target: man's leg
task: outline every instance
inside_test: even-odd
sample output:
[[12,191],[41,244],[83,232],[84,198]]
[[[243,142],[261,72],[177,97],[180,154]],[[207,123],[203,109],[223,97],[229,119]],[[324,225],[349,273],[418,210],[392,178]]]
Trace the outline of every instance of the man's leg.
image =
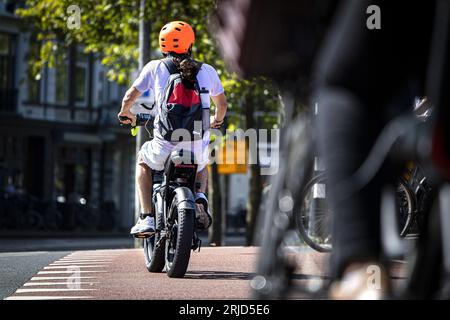
[[206,165],[204,168],[197,172],[196,183],[199,184],[196,188],[196,213],[198,225],[199,229],[207,229],[211,225],[212,221],[211,214],[210,216],[208,201],[206,197],[205,193],[207,189],[208,181],[208,171]]
[[197,173],[196,179],[196,183],[201,185],[196,189],[197,192],[206,193],[206,191],[208,184],[208,171],[206,165],[203,169],[198,172]]
[[150,236],[154,234],[155,230],[155,224],[153,208],[152,203],[152,170],[142,159],[139,155],[136,167],[136,174],[135,176],[136,186],[138,194],[140,206],[140,216],[136,225],[132,228],[130,233],[135,236],[142,237]]
[[152,170],[145,164],[140,156],[139,156],[136,168],[136,178],[137,188],[141,210],[142,213],[153,214],[152,207],[152,191],[153,187],[152,182]]

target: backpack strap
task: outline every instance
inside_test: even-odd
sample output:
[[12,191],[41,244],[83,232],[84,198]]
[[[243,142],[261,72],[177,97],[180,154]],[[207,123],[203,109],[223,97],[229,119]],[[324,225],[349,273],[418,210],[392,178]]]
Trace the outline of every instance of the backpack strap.
[[161,60],[164,64],[168,70],[171,75],[178,73],[179,73],[178,69],[175,64],[172,60],[171,58],[166,58]]
[[197,77],[199,72],[200,72],[201,69],[203,64],[204,63],[200,62],[198,63],[200,64],[195,76],[195,84],[196,88],[200,94],[201,93],[202,93],[201,89],[199,85]]

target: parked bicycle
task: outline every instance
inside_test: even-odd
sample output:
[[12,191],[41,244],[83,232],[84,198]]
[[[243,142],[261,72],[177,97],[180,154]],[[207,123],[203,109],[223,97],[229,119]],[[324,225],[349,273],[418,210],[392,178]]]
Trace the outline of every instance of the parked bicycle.
[[[296,212],[295,219],[297,230],[300,237],[306,244],[315,250],[321,252],[330,252],[332,248],[332,230],[331,226],[333,214],[328,206],[326,176],[324,170],[318,170],[319,163],[318,158],[311,156],[308,161],[313,162],[314,171],[311,180],[306,183],[302,192],[301,196],[303,200],[300,210]],[[397,213],[400,236],[411,238],[416,238],[420,232],[420,228],[423,224],[423,218],[431,190],[426,176],[423,169],[420,165],[409,160],[405,166],[405,170],[403,176],[399,177],[396,192]],[[418,120],[425,121],[430,117],[432,108],[428,103],[426,98],[421,99],[417,99],[413,110]]]
[[[387,185],[382,198],[382,237],[386,256],[391,259],[405,259],[409,262],[407,284],[393,295],[398,298],[433,298],[446,296],[449,292],[450,258],[450,249],[447,229],[450,222],[447,211],[440,209],[449,207],[450,191],[445,179],[432,162],[428,155],[421,151],[419,139],[434,139],[430,134],[433,127],[428,123],[422,123],[409,116],[403,116],[393,120],[389,126],[382,132],[366,161],[361,168],[350,181],[342,182],[351,184],[353,190],[357,191],[373,177],[380,168],[382,163],[387,157],[394,158],[397,163],[406,163],[413,159],[427,170],[426,186],[418,169],[413,172],[415,183],[420,185],[416,190],[427,189],[425,193],[428,200],[421,199],[421,233],[416,243],[406,240],[400,236],[402,231],[398,219],[398,190],[393,186]],[[256,275],[252,282],[254,298],[285,298],[289,296],[296,264],[295,257],[298,253],[289,246],[292,233],[296,228],[295,213],[300,211],[305,202],[303,196],[313,183],[322,180],[324,175],[312,177],[313,165],[310,156],[314,139],[310,121],[304,115],[292,122],[286,133],[283,150],[289,150],[286,164],[274,179],[263,221],[263,236],[261,245],[265,252],[259,258]],[[284,207],[281,203],[286,194],[293,199],[292,207]],[[402,184],[407,188],[409,196],[418,197],[406,183]],[[309,292],[307,288],[297,288],[313,296],[322,292]],[[327,282],[323,280],[323,290],[327,289]]]

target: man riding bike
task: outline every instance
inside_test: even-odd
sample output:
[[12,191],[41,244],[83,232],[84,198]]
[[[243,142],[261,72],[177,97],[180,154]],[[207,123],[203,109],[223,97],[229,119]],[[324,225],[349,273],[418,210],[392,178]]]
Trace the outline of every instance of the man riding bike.
[[[216,71],[212,66],[193,60],[192,55],[192,49],[195,39],[194,31],[188,23],[181,21],[174,21],[164,25],[159,34],[159,44],[161,52],[166,59],[150,61],[143,69],[138,77],[126,92],[122,101],[122,106],[118,115],[120,123],[131,124],[136,121],[136,117],[130,110],[133,104],[140,95],[148,90],[152,90],[154,94],[157,108],[157,114],[154,121],[154,138],[150,141],[145,142],[138,153],[136,172],[136,181],[141,211],[140,216],[135,226],[131,228],[130,234],[136,237],[147,237],[155,234],[155,221],[152,203],[152,171],[160,171],[164,169],[165,162],[173,150],[188,150],[194,153],[197,166],[197,175],[196,179],[197,187],[196,199],[197,219],[205,230],[212,222],[208,207],[208,202],[205,194],[207,186],[208,175],[206,166],[208,161],[209,131],[205,131],[201,139],[186,141],[174,142],[167,138],[162,129],[164,121],[161,109],[166,97],[167,86],[173,73],[180,72],[183,83],[199,88],[201,107],[209,110],[211,98],[216,107],[214,116],[207,120],[210,128],[218,128],[223,123],[227,108],[227,104],[223,87]],[[178,91],[174,90],[175,98],[185,101],[193,97],[176,97]]]

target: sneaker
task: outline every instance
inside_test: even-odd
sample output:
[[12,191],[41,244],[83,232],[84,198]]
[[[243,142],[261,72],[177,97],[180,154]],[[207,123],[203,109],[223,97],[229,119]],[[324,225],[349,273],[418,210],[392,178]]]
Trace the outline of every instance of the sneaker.
[[142,238],[143,237],[149,237],[155,234],[155,221],[154,217],[148,216],[143,219],[139,218],[136,224],[136,225],[131,228],[130,234],[136,237]]
[[209,212],[208,203],[208,201],[206,197],[203,193],[197,193],[195,203],[196,201],[196,212],[197,228],[200,230],[205,230],[209,228],[211,226],[212,222],[212,218]]

